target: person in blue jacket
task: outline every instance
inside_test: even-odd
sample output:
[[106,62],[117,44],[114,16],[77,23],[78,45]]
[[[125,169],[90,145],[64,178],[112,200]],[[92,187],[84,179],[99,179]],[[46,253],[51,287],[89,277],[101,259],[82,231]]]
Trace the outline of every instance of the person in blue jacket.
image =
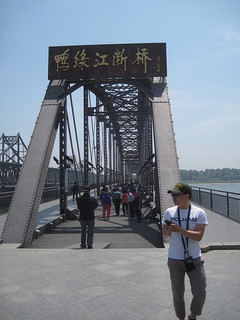
[[[111,200],[112,202],[109,190],[107,187],[105,187],[104,192],[101,199],[102,203],[103,211],[103,218],[109,220],[111,211]],[[106,210],[107,212],[107,217],[106,214]]]

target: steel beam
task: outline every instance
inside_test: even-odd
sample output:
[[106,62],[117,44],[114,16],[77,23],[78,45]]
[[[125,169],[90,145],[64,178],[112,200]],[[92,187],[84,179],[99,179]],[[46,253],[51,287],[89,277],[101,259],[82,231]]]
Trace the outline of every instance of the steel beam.
[[97,195],[100,196],[100,130],[99,113],[99,100],[100,99],[96,98],[96,170],[97,177],[96,181],[97,185]]
[[66,218],[67,205],[66,186],[66,169],[67,171],[66,164],[67,147],[66,140],[66,107],[65,102],[59,109],[60,116],[59,127],[59,156],[60,166],[59,164],[60,173],[59,171],[60,177],[60,214],[63,215],[64,221]]
[[154,96],[152,104],[153,110],[154,134],[155,147],[156,153],[156,161],[157,169],[158,183],[160,198],[160,210],[162,215],[168,207],[172,206],[172,199],[167,194],[167,190],[171,189],[176,183],[180,181],[180,174],[176,149],[175,137],[174,132],[169,99],[166,84],[162,79],[157,78],[152,81],[152,89]]
[[4,227],[2,237],[4,243],[16,243],[24,247],[28,247],[31,245],[34,229],[36,219],[45,182],[58,125],[59,121],[59,106],[63,105],[65,100],[58,100],[58,96],[65,90],[65,82],[61,81],[52,81],[49,85],[43,102],[40,111],[34,130],[28,150],[12,200]]
[[88,90],[85,86],[84,89],[84,185],[88,185],[88,174],[89,170],[88,163],[88,140],[89,142],[88,135]]

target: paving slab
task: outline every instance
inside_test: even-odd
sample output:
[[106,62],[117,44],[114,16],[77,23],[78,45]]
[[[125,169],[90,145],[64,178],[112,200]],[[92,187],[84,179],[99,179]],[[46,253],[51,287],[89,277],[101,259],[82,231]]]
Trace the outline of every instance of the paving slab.
[[[0,320],[13,319],[70,319],[92,320],[111,319],[145,319],[156,320],[175,319],[169,275],[167,264],[167,248],[119,249],[104,250],[100,249],[88,250],[52,249],[20,249],[16,247],[3,244],[0,247]],[[240,285],[240,275],[239,271],[240,257],[240,250],[218,250],[203,254],[207,276],[207,298],[203,313],[198,319],[207,320],[214,320],[239,319]],[[190,299],[190,285],[186,277],[186,307],[189,311]]]
[[[108,222],[101,218],[101,206],[96,212],[96,229],[93,250],[79,250],[80,226],[79,221],[68,221],[57,226],[49,232],[34,240],[31,248],[25,249],[19,248],[19,244],[0,244],[0,320],[7,320],[11,319],[26,320],[58,319],[80,320],[123,320],[137,320],[141,319],[156,320],[170,320],[175,319],[167,261],[168,241],[164,243],[164,248],[159,247],[159,231],[157,225],[147,221],[139,224],[134,221],[128,221],[126,217],[113,215]],[[240,313],[240,250],[233,250],[239,242],[239,224],[215,213],[206,210],[209,222],[201,247],[212,247],[203,254],[207,278],[207,297],[203,313],[198,319],[205,320],[238,320]],[[191,289],[186,276],[186,310],[189,310],[191,299]],[[106,244],[109,249],[103,250]]]

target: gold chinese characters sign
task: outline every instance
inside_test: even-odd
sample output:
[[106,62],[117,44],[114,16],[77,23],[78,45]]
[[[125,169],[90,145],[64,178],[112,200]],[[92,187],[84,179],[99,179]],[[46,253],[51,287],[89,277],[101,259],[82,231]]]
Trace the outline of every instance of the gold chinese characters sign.
[[49,62],[48,79],[51,80],[64,79],[73,82],[84,79],[94,79],[117,78],[129,79],[134,78],[141,79],[155,77],[167,77],[166,56],[166,43],[154,43],[152,44],[135,44],[99,45],[77,46],[49,47]]

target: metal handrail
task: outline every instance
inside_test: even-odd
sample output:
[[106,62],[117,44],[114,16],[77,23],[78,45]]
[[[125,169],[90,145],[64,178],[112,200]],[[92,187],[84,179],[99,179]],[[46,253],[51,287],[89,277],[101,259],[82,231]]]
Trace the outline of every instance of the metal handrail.
[[213,211],[221,214],[236,221],[240,222],[240,193],[233,192],[214,189],[205,188],[203,187],[191,186],[192,194],[192,201],[199,204],[204,207],[208,208]]
[[[1,192],[0,193],[0,213],[5,213],[7,212],[11,202],[14,192],[14,190],[9,191]],[[53,187],[46,187],[44,188],[42,197],[41,202],[46,202],[50,201],[54,199],[58,199],[59,197],[59,191],[60,187],[59,186],[55,186]]]

